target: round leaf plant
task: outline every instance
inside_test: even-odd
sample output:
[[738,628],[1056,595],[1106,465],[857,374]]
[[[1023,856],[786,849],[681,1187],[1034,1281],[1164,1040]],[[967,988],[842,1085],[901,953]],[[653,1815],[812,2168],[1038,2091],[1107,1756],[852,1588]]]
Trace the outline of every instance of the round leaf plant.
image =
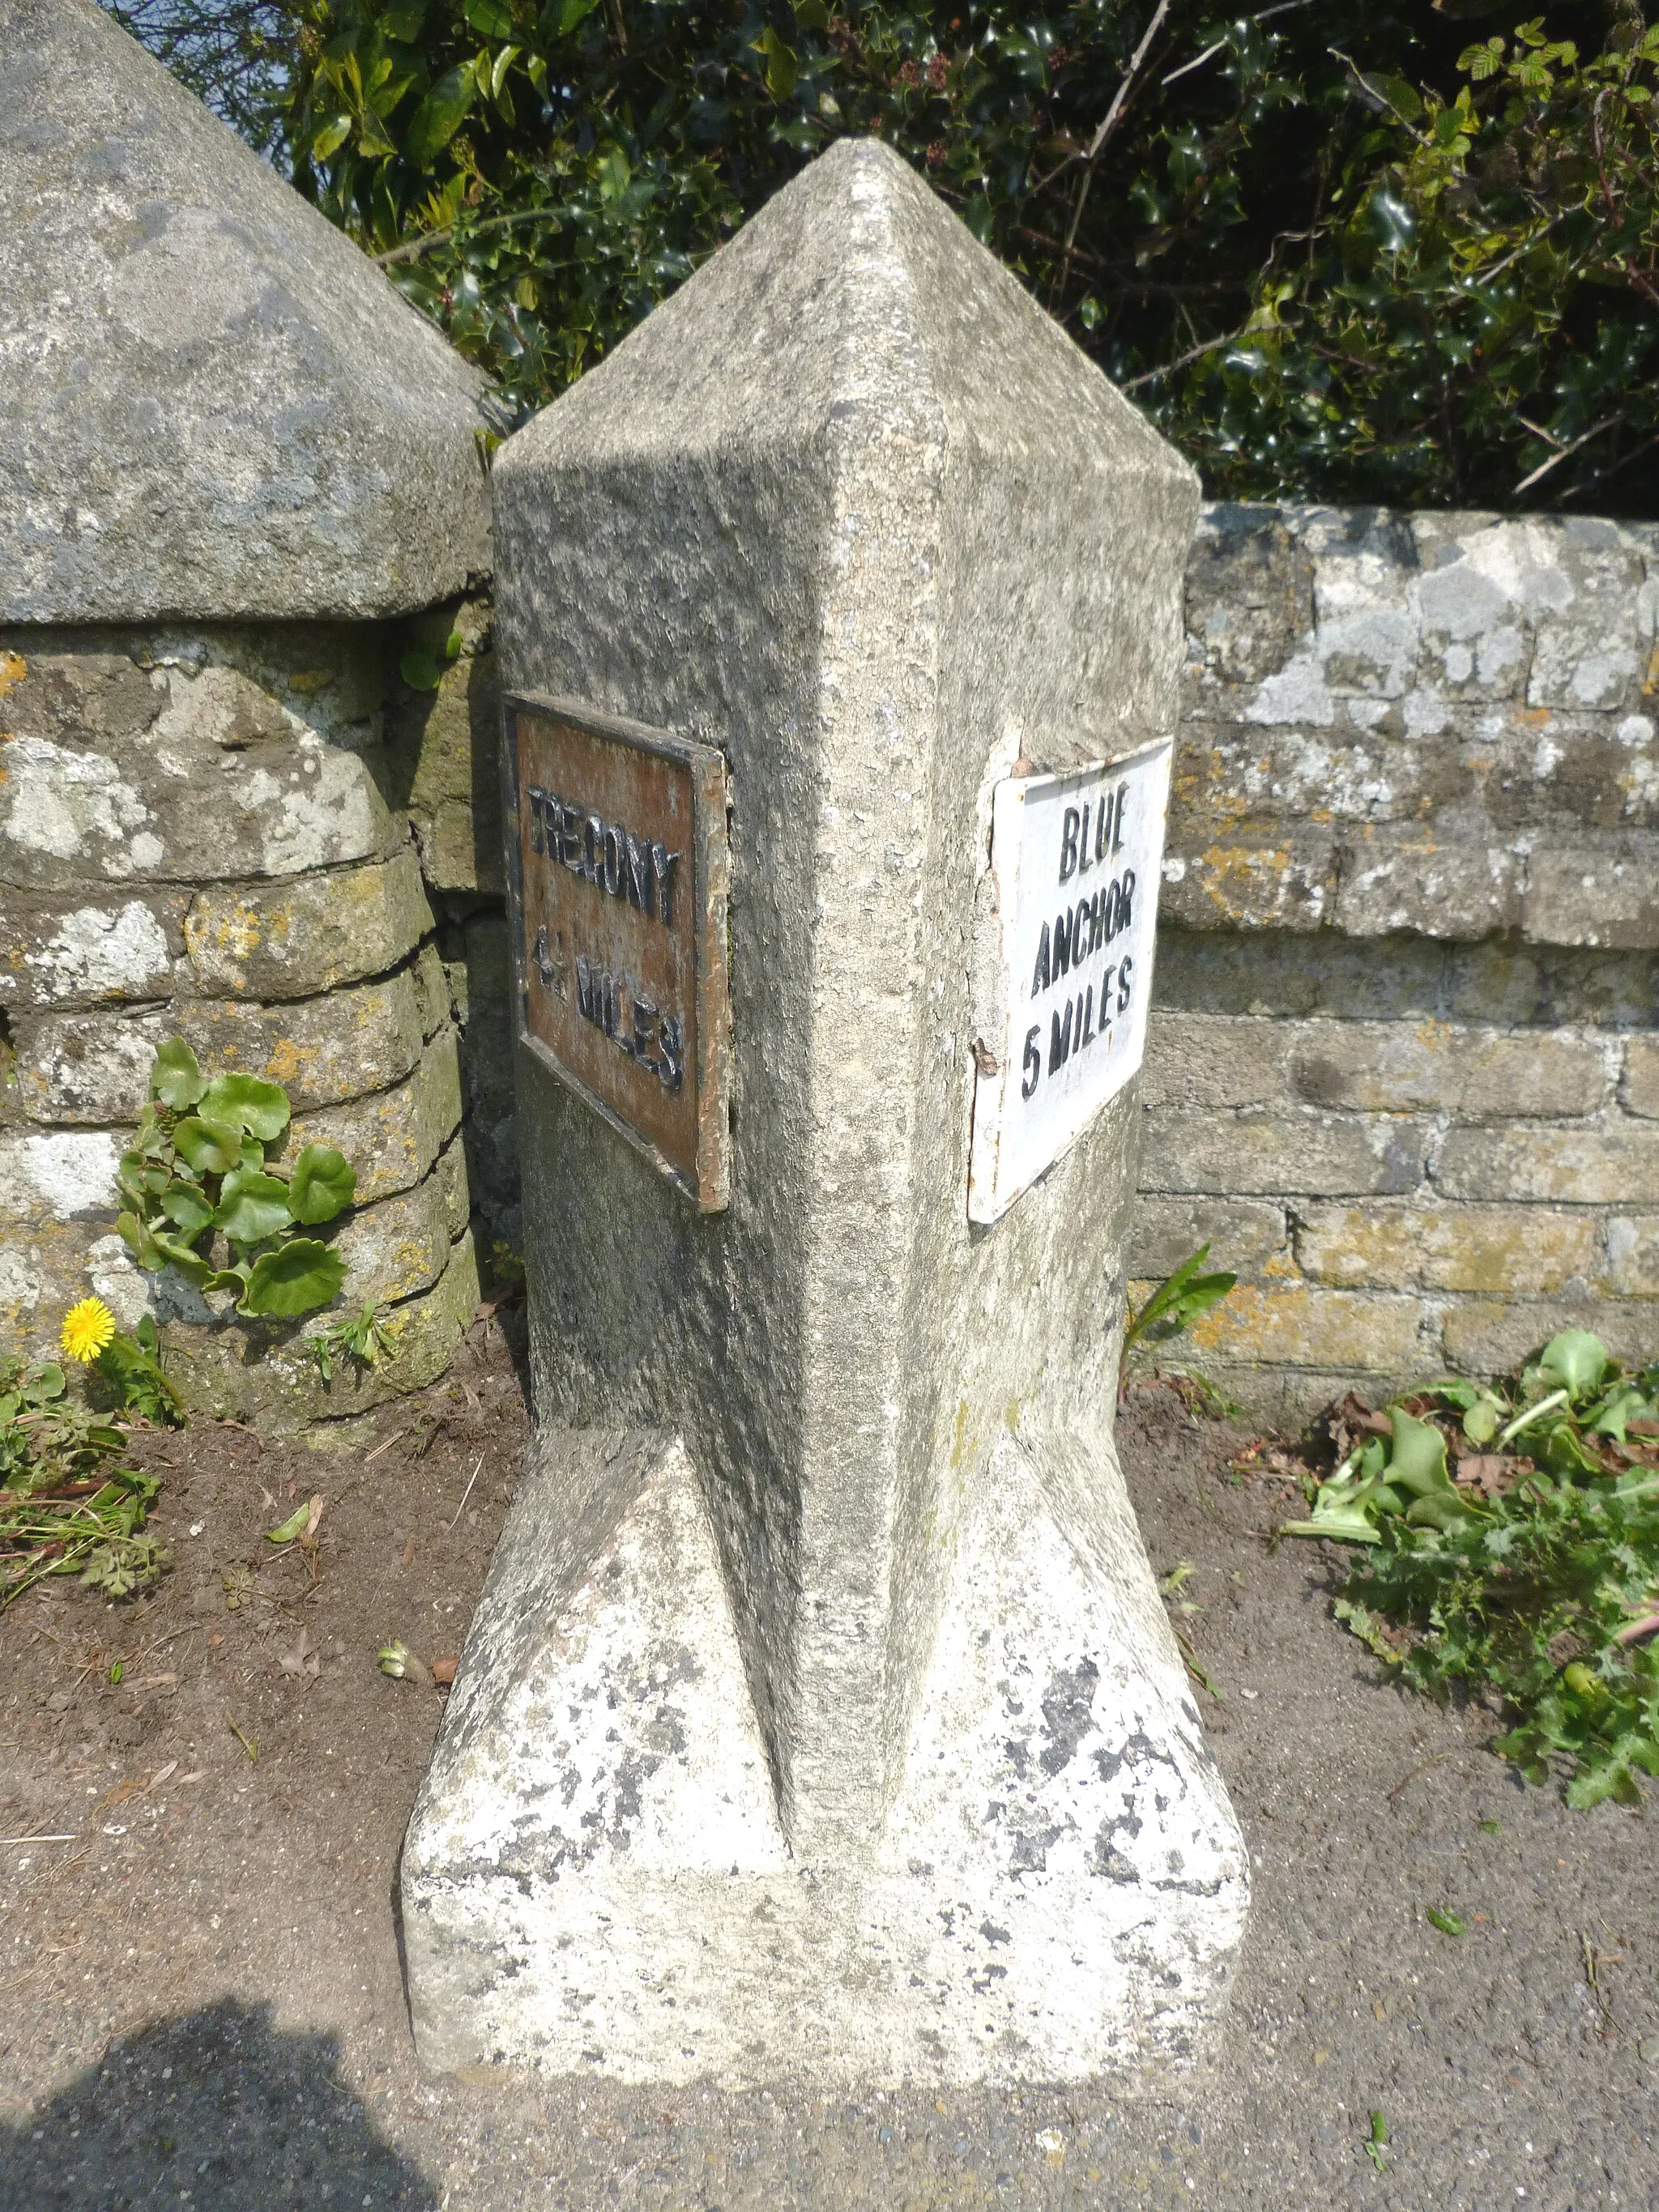
[[199,1290],[235,1292],[237,1313],[251,1317],[292,1318],[330,1304],[344,1282],[345,1264],[328,1243],[301,1231],[331,1221],[354,1201],[356,1170],[336,1148],[315,1144],[304,1145],[286,1172],[266,1155],[280,1149],[291,1118],[287,1093],[276,1083],[240,1073],[206,1079],[188,1045],[175,1038],[158,1048],[133,1147],[121,1159],[117,1181],[125,1205],[116,1224],[137,1264],[154,1273],[172,1265]]

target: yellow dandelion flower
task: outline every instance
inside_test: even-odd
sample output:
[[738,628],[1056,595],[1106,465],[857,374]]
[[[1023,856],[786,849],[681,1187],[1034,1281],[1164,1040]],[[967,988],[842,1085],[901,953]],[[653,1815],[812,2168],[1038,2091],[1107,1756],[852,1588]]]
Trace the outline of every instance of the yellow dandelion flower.
[[110,1343],[115,1333],[114,1317],[102,1301],[94,1296],[80,1302],[66,1313],[60,1331],[60,1348],[66,1357],[82,1363],[88,1363]]

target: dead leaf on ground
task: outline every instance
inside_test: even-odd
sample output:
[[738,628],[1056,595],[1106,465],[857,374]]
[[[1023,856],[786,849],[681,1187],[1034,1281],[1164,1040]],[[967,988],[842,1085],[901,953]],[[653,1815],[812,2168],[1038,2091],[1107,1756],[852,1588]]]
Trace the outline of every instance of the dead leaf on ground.
[[429,1670],[434,1684],[438,1686],[448,1686],[453,1684],[459,1661],[454,1657],[435,1658],[431,1663]]

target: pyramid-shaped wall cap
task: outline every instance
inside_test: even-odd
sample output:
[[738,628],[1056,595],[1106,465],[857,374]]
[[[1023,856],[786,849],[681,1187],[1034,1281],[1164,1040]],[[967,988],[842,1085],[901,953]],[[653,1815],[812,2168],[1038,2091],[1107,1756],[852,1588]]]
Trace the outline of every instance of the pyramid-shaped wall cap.
[[499,460],[499,501],[519,470],[603,464],[607,456],[721,449],[811,438],[836,426],[849,433],[908,428],[1030,462],[1047,454],[1060,465],[1166,478],[1188,490],[1198,481],[1184,461],[899,154],[876,137],[843,137],[809,164],[612,354],[514,437]]
[[487,385],[358,250],[89,0],[0,0],[0,235],[5,239],[5,295],[0,320],[0,620],[25,623],[179,618],[366,617],[393,613],[444,597],[489,567],[489,497],[477,439]]

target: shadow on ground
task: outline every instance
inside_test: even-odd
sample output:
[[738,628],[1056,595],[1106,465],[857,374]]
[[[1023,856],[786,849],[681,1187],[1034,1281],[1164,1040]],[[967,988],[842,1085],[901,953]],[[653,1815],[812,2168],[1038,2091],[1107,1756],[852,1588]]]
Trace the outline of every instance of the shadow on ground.
[[429,2182],[380,2136],[366,2108],[341,2080],[338,2045],[331,2036],[276,2030],[270,2007],[222,2002],[155,2025],[112,2045],[102,2064],[87,2069],[18,2126],[0,2128],[0,2209],[14,2212],[134,2212],[139,2207],[188,2205],[191,2212],[277,2212],[277,2208],[407,2208],[407,2212],[435,2212],[438,2200]]

